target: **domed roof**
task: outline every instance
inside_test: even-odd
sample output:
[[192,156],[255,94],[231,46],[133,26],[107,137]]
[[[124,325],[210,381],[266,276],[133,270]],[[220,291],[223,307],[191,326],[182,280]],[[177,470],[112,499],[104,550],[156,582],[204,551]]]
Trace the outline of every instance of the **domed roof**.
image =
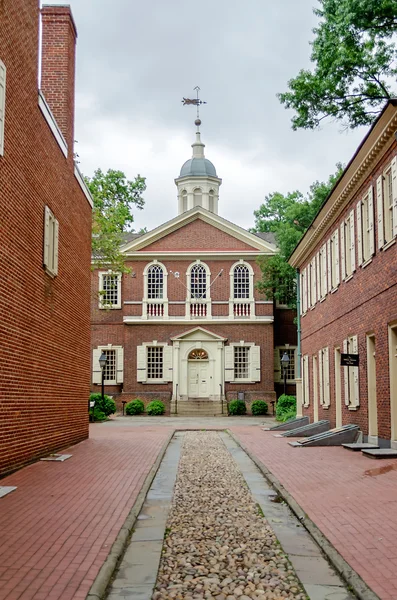
[[212,162],[205,158],[191,158],[184,163],[181,169],[180,173],[180,177],[191,176],[208,176],[217,177],[216,170]]

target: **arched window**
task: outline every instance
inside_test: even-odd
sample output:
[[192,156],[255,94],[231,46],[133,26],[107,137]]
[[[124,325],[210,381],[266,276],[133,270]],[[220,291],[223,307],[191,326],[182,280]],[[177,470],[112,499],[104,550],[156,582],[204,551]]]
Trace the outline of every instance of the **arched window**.
[[209,211],[214,212],[215,210],[214,192],[214,190],[210,190],[209,195]]
[[149,267],[147,275],[147,299],[163,299],[164,289],[164,273],[162,267],[159,265],[154,264]]
[[205,267],[201,264],[197,264],[192,267],[190,275],[190,284],[191,298],[196,299],[206,299],[207,277],[207,273]]
[[234,299],[246,299],[250,298],[250,275],[249,270],[247,266],[243,264],[239,264],[234,268],[233,277],[233,287]]
[[182,212],[186,212],[187,210],[187,192],[188,191],[184,190],[182,192]]
[[201,189],[197,188],[198,189],[195,189],[193,193],[194,199],[194,207],[198,206],[202,206],[202,193]]
[[189,353],[188,360],[208,360],[208,353],[203,349],[194,349]]

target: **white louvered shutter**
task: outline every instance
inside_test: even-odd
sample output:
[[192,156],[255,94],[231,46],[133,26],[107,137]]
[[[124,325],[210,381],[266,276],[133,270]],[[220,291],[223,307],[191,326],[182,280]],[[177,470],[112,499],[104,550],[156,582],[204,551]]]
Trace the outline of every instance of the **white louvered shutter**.
[[340,226],[340,239],[341,261],[341,266],[342,280],[345,280],[346,276],[345,249],[345,222],[344,220]]
[[251,346],[249,351],[250,365],[250,369],[251,381],[257,382],[261,380],[260,356],[260,346]]
[[326,241],[327,255],[327,285],[326,289],[328,292],[331,291],[332,287],[332,272],[331,251],[331,241],[330,239]]
[[328,347],[324,349],[324,354],[323,358],[324,364],[324,405],[329,407],[330,403],[330,376],[329,353],[329,349]]
[[225,369],[225,382],[234,382],[234,347],[232,346],[224,346]]
[[5,108],[6,86],[6,68],[3,62],[0,59],[0,155],[4,155],[4,139],[5,117]]
[[323,405],[324,401],[324,397],[323,376],[323,351],[319,349],[318,355],[318,359],[319,379],[320,403],[321,405]]
[[322,248],[322,257],[321,264],[322,274],[322,278],[323,292],[322,297],[325,297],[327,293],[327,271],[326,250],[326,244],[324,244]]
[[54,254],[54,262],[53,273],[54,275],[58,275],[58,259],[59,237],[59,224],[58,220],[55,220],[54,225],[54,246],[53,250]]
[[173,346],[163,346],[163,381],[172,381],[173,379],[172,362],[173,364]]
[[[348,367],[344,366],[346,367],[343,367],[344,373],[344,389],[345,405],[349,407],[349,380]],[[343,353],[347,353],[348,352],[347,339],[343,340]]]
[[117,384],[123,383],[124,365],[124,350],[121,346],[120,348],[116,348],[116,380]]
[[319,302],[321,298],[321,278],[320,257],[320,253],[318,252],[316,256],[316,270],[317,290],[317,296]]
[[334,240],[335,260],[335,267],[336,271],[335,278],[336,285],[340,285],[340,279],[339,248],[339,229],[337,229],[334,236]]
[[307,268],[305,268],[303,272],[303,312],[305,313],[307,312],[308,304],[308,293],[307,284]]
[[312,290],[313,296],[312,300],[313,306],[315,305],[318,299],[317,294],[317,278],[316,259],[316,255],[312,260]]
[[48,267],[49,264],[50,241],[50,209],[45,205],[44,216],[44,249],[43,264]]
[[377,212],[377,216],[378,244],[378,248],[381,249],[384,244],[384,227],[383,204],[383,176],[378,176],[376,183],[376,192]]
[[[354,397],[354,406],[360,406],[359,387],[359,367],[352,367],[351,370],[353,379]],[[352,339],[352,353],[358,354],[358,337],[354,336]]]
[[300,300],[300,315],[302,316],[304,312],[303,309],[303,273],[301,273],[300,276],[300,284],[299,288]]
[[362,204],[361,199],[357,204],[356,210],[357,220],[357,234],[358,256],[358,262],[359,266],[363,263],[363,259],[362,236]]
[[102,371],[100,367],[99,360],[99,359],[101,355],[101,350],[99,349],[93,349],[92,375],[92,382],[95,384],[101,384],[102,375]]
[[375,238],[374,215],[373,192],[372,184],[368,191],[368,210],[369,232],[369,250],[370,256],[373,256],[375,252]]
[[307,267],[307,308],[309,309],[312,305],[312,293],[311,286],[312,280],[311,282],[312,271],[312,267],[310,262]]
[[137,382],[145,382],[147,378],[147,354],[145,346],[137,346]]
[[392,182],[393,209],[393,236],[397,236],[397,157],[394,157],[391,164]]
[[352,273],[354,272],[356,268],[355,251],[355,228],[354,215],[354,211],[353,209],[350,213],[350,238],[351,260],[351,267]]
[[310,396],[309,375],[309,358],[307,355],[303,357],[303,361],[304,391],[304,402],[305,406],[309,406],[310,402]]

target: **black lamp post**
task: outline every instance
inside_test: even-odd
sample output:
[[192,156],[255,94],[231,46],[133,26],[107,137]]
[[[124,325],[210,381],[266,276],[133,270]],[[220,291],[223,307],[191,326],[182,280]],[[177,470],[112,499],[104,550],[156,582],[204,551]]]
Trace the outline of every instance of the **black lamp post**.
[[105,373],[104,369],[107,362],[107,356],[103,351],[99,359],[99,362],[101,370],[101,386],[102,406],[104,402],[104,377]]
[[284,384],[284,395],[286,395],[286,387],[287,371],[290,360],[289,356],[287,352],[284,352],[284,353],[281,359],[282,366],[283,370]]

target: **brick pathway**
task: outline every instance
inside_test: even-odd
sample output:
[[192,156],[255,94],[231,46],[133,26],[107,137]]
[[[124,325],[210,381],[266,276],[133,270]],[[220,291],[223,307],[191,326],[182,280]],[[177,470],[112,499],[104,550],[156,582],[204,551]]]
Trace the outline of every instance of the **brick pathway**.
[[233,432],[248,450],[266,465],[292,495],[306,513],[351,566],[382,600],[396,600],[397,596],[397,460],[376,461],[338,447],[322,448],[291,448],[285,439],[275,438],[271,432],[264,432],[258,427],[232,427]]
[[0,485],[16,485],[18,489],[2,499],[0,506],[0,600],[68,600],[85,598],[134,502],[153,463],[172,428],[163,426],[119,427],[98,424],[91,426],[91,438],[67,450],[73,457],[63,463],[37,462],[1,480]]

